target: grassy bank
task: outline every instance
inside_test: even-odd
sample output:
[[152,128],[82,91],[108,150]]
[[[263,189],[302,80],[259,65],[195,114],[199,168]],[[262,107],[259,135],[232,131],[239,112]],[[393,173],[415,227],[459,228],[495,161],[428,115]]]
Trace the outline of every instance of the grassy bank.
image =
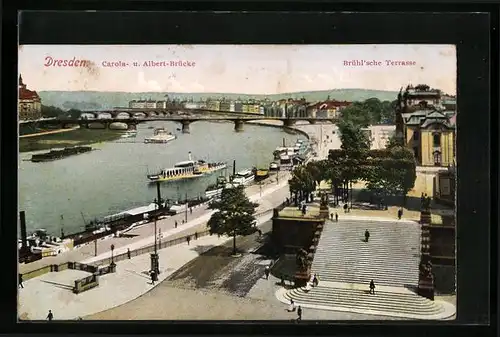
[[97,129],[79,129],[73,131],[56,134],[52,134],[19,139],[19,151],[24,152],[46,150],[57,147],[65,147],[90,144],[100,142],[112,141],[119,138],[124,132],[119,130]]

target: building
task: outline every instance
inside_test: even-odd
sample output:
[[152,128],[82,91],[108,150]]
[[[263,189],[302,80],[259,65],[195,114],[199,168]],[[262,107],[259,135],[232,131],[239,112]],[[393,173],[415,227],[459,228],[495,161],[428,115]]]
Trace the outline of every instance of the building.
[[42,118],[41,109],[41,99],[37,92],[29,90],[23,82],[21,74],[19,76],[18,91],[18,112],[19,120],[34,120]]
[[430,110],[419,110],[412,112],[402,114],[404,125],[404,137],[405,145],[413,150],[418,163],[423,166],[446,166],[453,165],[455,161],[455,128],[454,119],[443,111],[434,109]]
[[444,96],[442,97],[442,101],[441,103],[445,110],[448,111],[456,111],[457,106],[456,105],[456,98],[453,96]]
[[231,106],[231,102],[226,100],[224,100],[220,102],[219,107],[219,111],[230,111]]
[[237,112],[243,112],[243,103],[241,102],[235,102],[234,105],[234,111]]
[[158,101],[157,100],[156,105],[155,107],[161,109],[166,109],[167,105],[167,102],[165,101]]
[[218,100],[209,100],[207,103],[207,110],[215,111],[219,111],[220,109],[220,103],[222,103]]
[[455,111],[446,111],[441,102],[441,91],[436,89],[431,89],[426,85],[419,85],[415,87],[408,86],[403,94],[402,90],[398,95],[398,102],[396,112],[396,135],[403,143],[406,146],[413,150],[416,159],[419,165],[424,166],[449,166],[455,164]]
[[308,106],[307,109],[307,116],[314,118],[334,118],[339,117],[340,113],[342,109],[352,104],[352,102],[331,100],[327,100],[322,102],[318,102]]

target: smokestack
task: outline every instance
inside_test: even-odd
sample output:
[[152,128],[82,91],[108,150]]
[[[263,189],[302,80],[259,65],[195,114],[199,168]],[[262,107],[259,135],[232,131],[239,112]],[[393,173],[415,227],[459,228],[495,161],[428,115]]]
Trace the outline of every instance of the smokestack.
[[158,209],[162,208],[161,207],[161,198],[160,183],[161,182],[157,181],[157,195]]
[[286,145],[285,138],[283,138],[283,139],[283,147],[286,147],[285,143]]
[[192,160],[191,151],[189,151],[188,156],[190,162]]
[[234,160],[233,163],[233,177],[236,173],[236,160]]
[[22,248],[24,250],[26,250],[28,246],[27,243],[27,234],[25,216],[25,211],[20,211],[19,216],[20,214],[20,228],[21,232]]

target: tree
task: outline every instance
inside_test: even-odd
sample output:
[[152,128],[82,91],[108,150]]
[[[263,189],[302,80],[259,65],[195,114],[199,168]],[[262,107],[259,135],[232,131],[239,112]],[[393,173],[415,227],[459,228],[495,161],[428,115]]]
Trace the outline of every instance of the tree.
[[292,177],[289,181],[290,192],[295,194],[295,203],[298,203],[298,199],[305,199],[309,200],[310,194],[316,189],[316,185],[313,177],[306,167],[302,165],[295,168],[292,173]]
[[218,210],[211,217],[207,224],[210,234],[233,236],[233,255],[236,255],[236,237],[239,235],[248,235],[254,233],[256,229],[255,209],[259,204],[251,202],[245,194],[243,185],[238,187],[228,188],[222,191],[220,200],[213,201],[209,205],[209,209]]
[[57,107],[51,106],[42,105],[41,108],[41,112],[42,116],[51,118],[54,117],[58,117],[63,116],[65,115],[65,111]]

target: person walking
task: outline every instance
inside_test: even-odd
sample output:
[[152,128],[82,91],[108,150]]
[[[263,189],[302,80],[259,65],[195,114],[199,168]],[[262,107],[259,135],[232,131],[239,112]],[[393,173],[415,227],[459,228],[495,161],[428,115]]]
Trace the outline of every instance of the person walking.
[[190,240],[191,240],[190,236],[187,236],[186,239],[188,245],[190,245]]
[[127,255],[128,259],[131,259],[131,252],[129,248],[127,248]]
[[190,210],[190,214],[194,213],[193,212],[193,210],[191,206],[189,209]]
[[50,309],[47,316],[47,319],[50,323],[53,319],[53,314]]
[[23,283],[23,278],[22,274],[19,273],[19,277],[18,281],[19,283],[19,287],[24,288]]
[[335,213],[335,221],[338,222],[338,213]]
[[198,238],[198,234],[199,233],[195,232],[195,240],[199,239]]
[[150,275],[151,279],[151,282],[153,286],[155,283],[156,276],[155,271],[151,271]]
[[365,242],[368,242],[369,240],[370,234],[368,230],[365,230],[365,235],[364,233],[365,237]]
[[299,306],[297,312],[298,317],[297,320],[299,323],[302,319],[302,310],[301,306]]
[[369,289],[370,287],[369,293],[371,294],[375,294],[375,285],[373,279],[370,282]]
[[319,283],[319,278],[318,280],[317,274],[314,274],[313,281],[312,280],[313,286],[313,287],[317,287]]
[[295,305],[293,299],[291,299],[290,302],[289,309],[288,307],[288,312],[294,312],[295,310]]
[[403,210],[401,207],[398,211],[397,216],[398,214],[398,220],[401,220],[401,218],[403,214]]
[[348,206],[346,202],[343,207],[345,213],[347,213]]
[[174,224],[174,228],[177,228],[178,224],[177,219]]
[[267,266],[265,268],[265,275],[267,281],[270,273],[270,268],[271,267]]
[[330,213],[330,220],[334,221],[333,220],[334,214],[332,213]]

